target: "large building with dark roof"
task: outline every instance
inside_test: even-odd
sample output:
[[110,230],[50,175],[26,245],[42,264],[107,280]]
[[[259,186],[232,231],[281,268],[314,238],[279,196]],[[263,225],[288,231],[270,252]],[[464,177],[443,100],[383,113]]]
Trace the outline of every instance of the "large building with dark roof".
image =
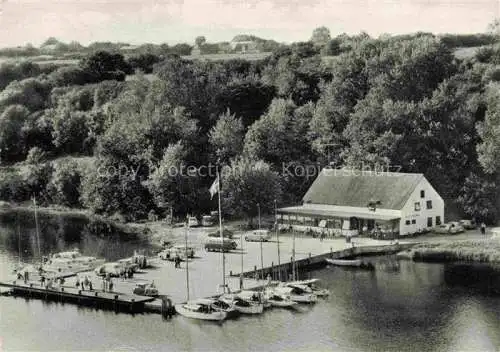
[[302,205],[278,209],[278,221],[281,228],[292,228],[299,231],[308,231],[330,235],[354,236],[364,232],[382,237],[390,238],[418,233],[439,225],[444,222],[444,201],[423,175],[419,174],[368,171],[326,168],[322,171],[304,196]]

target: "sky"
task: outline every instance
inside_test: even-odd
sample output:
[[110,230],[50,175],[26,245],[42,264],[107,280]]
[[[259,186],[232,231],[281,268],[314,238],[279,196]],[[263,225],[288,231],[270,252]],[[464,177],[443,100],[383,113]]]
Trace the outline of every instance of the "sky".
[[174,44],[182,42],[193,43],[196,36],[204,35],[208,42],[230,41],[236,34],[252,34],[263,38],[286,42],[309,40],[314,28],[324,25],[329,28],[333,36],[343,33],[354,34],[364,31],[371,35],[410,33],[420,31],[438,33],[474,33],[485,32],[488,24],[499,15],[499,0],[0,0],[0,47],[23,45],[30,43],[37,46],[51,36],[66,42],[75,40],[85,45],[95,41],[117,41],[134,44],[149,42]]

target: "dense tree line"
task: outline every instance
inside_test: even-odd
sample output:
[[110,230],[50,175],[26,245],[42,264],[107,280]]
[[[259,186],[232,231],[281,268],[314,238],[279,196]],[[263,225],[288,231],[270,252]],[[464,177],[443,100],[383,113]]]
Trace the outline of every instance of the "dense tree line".
[[[321,28],[313,34],[312,41],[280,47],[263,61],[186,61],[175,55],[160,57],[153,53],[127,58],[115,52],[99,51],[81,60],[80,65],[41,72],[36,66],[0,68],[0,158],[4,171],[0,177],[0,199],[26,201],[34,192],[47,203],[88,208],[95,212],[128,220],[145,218],[152,211],[164,216],[171,206],[176,214],[201,213],[217,207],[208,190],[215,178],[215,165],[220,165],[223,202],[228,215],[255,217],[258,203],[263,212],[272,211],[275,199],[280,205],[297,203],[315,178],[298,171],[307,166],[334,163],[338,166],[381,168],[394,167],[403,172],[423,172],[449,204],[458,205],[464,214],[493,222],[497,216],[500,161],[500,88],[497,64],[500,50],[494,45],[481,49],[473,59],[459,60],[452,54],[453,36],[438,37],[428,33],[374,39],[365,34],[332,38]],[[131,81],[124,77],[137,69],[158,77],[150,81],[140,73]],[[324,60],[325,53],[337,55],[332,59]]]

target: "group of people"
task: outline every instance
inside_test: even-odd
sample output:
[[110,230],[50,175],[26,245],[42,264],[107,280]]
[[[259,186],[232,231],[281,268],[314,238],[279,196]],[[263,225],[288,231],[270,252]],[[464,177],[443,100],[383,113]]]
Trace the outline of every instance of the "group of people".
[[82,281],[79,280],[81,279],[77,276],[75,284],[76,287],[79,288],[81,287],[82,290],[85,290],[87,287],[91,292],[93,289],[92,281],[86,275]]

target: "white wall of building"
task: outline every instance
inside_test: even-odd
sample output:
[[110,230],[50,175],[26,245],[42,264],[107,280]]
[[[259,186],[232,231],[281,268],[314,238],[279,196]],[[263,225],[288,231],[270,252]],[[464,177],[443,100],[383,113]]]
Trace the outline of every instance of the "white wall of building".
[[[445,222],[444,215],[444,201],[428,181],[424,177],[421,182],[417,186],[401,210],[400,235],[411,234],[424,229],[428,229],[436,226],[436,217],[440,217],[441,224]],[[432,209],[428,209],[427,205],[427,201],[432,201]],[[432,226],[428,226],[428,217],[432,218]],[[420,207],[420,210],[416,210],[415,203],[419,203]],[[421,191],[424,191],[424,198],[421,197]],[[406,224],[408,220],[410,224]]]

